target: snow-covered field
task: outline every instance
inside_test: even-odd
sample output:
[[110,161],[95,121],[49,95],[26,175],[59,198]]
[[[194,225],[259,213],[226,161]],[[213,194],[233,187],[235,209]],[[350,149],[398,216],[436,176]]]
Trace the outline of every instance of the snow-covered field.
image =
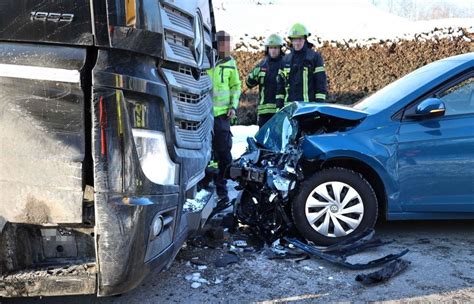
[[214,2],[217,28],[228,31],[233,35],[235,44],[243,42],[247,45],[253,45],[247,50],[257,50],[260,45],[254,43],[261,37],[265,37],[275,32],[285,36],[290,26],[296,22],[304,23],[312,33],[313,42],[332,41],[341,41],[356,40],[361,42],[373,39],[412,39],[416,33],[424,33],[432,31],[436,28],[453,28],[464,27],[474,32],[474,18],[455,18],[424,21],[413,21],[387,12],[373,5],[366,0],[279,0],[276,4],[268,5],[258,5],[253,1],[239,1],[221,0]]

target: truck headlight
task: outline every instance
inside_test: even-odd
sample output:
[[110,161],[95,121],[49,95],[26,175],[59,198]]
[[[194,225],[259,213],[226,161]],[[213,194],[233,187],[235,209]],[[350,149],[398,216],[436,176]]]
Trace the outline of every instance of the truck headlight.
[[139,159],[142,170],[147,178],[154,183],[162,185],[174,185],[176,178],[176,165],[170,158],[167,148],[165,136],[163,132],[151,130],[140,129],[132,128],[133,136]]

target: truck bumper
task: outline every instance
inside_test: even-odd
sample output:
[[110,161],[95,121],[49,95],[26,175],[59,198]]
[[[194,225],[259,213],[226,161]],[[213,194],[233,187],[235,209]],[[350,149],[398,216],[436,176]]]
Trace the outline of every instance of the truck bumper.
[[[181,200],[178,195],[165,195],[142,198],[135,198],[133,202],[142,201],[153,202],[147,205],[124,205],[124,198],[97,195],[96,199],[98,212],[96,241],[97,247],[97,262],[99,270],[97,295],[102,296],[108,296],[125,293],[140,284],[143,279],[152,271],[160,271],[170,266],[175,257],[188,237],[200,229],[205,223],[216,203],[214,192],[201,190],[194,199],[187,200],[183,208],[176,204]],[[154,221],[158,216],[166,219],[161,232],[155,237],[153,227]]]

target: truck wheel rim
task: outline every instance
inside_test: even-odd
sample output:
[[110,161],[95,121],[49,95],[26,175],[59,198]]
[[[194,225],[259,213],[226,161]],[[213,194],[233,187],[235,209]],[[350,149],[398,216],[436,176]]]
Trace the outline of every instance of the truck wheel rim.
[[307,221],[315,231],[324,236],[329,237],[342,237],[350,234],[359,226],[363,218],[364,212],[364,207],[363,202],[358,192],[351,186],[341,182],[335,181],[331,181],[319,185],[313,190],[307,198],[305,206],[305,213]]

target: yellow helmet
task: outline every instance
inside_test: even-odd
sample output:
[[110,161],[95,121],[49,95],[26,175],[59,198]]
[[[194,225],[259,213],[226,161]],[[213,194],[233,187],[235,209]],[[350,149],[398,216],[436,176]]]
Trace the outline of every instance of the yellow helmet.
[[300,23],[295,23],[290,29],[288,33],[288,38],[292,39],[297,38],[307,37],[311,35],[310,34],[307,29],[304,25]]

